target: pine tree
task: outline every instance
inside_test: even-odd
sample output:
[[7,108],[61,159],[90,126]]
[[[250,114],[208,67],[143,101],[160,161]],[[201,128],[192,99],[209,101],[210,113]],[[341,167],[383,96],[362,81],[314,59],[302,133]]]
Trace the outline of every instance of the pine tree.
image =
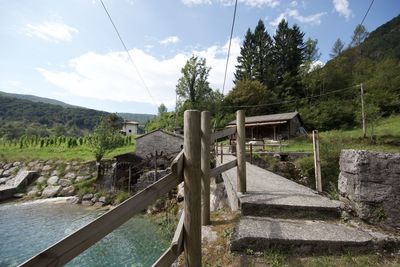
[[272,78],[272,49],[273,43],[271,38],[265,28],[265,26],[262,20],[259,20],[254,32],[253,38],[254,46],[253,44],[254,54],[254,75],[255,79],[267,86],[272,84],[273,79]]
[[352,40],[349,46],[351,47],[355,47],[359,45],[368,37],[369,33],[363,25],[359,24],[358,24],[355,29],[353,33]]
[[236,65],[235,82],[242,80],[253,80],[255,77],[254,71],[255,73],[254,66],[255,62],[254,61],[254,42],[253,40],[254,36],[250,28],[246,31],[245,39],[241,48],[240,55],[237,59],[238,63],[238,65]]

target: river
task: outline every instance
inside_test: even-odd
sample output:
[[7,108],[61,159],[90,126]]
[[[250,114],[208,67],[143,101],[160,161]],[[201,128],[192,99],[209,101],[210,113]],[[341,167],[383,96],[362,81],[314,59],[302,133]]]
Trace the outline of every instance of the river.
[[[69,204],[62,201],[40,201],[0,204],[0,266],[16,266],[78,229],[102,214],[104,211],[96,210],[78,205]],[[162,233],[160,227],[142,216],[137,216],[127,222],[70,262],[66,266],[151,266],[168,246],[170,241]]]

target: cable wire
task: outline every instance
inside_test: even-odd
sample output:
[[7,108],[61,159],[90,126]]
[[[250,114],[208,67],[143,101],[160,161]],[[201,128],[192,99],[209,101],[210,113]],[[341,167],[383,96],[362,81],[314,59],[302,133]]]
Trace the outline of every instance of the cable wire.
[[372,0],[367,11],[366,12],[360,24],[361,25],[363,25],[364,21],[368,14],[374,2],[374,0]]
[[157,106],[156,102],[150,91],[141,74],[138,68],[132,58],[130,53],[121,36],[113,20],[104,3],[103,0],[100,0],[101,4],[102,4],[103,8],[107,15],[117,35],[125,50],[128,55],[128,57],[133,65],[136,71],[139,78],[143,84],[153,103],[153,104]]
[[237,4],[237,0],[235,0],[235,4],[233,17],[231,30],[229,43],[228,50],[227,58],[226,63],[224,77],[222,92],[222,94],[224,94],[224,90],[226,81],[227,72],[229,59],[230,55],[231,45],[233,33],[236,16]]
[[321,97],[323,96],[332,94],[350,89],[361,85],[354,85],[352,86],[336,90],[330,91],[326,93],[312,96],[307,97],[299,99],[283,101],[279,102],[263,104],[253,105],[249,105],[231,106],[226,106],[224,107],[235,108],[247,108],[260,107],[271,106],[275,105],[292,103],[296,102],[300,100],[307,99],[311,99]]

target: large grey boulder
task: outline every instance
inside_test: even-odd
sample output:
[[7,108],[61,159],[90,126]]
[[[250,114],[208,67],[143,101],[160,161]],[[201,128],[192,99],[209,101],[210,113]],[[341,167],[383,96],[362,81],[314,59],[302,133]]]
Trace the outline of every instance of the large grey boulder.
[[62,189],[58,195],[61,196],[73,196],[75,192],[75,190],[74,186],[71,185],[71,186],[66,187]]
[[50,185],[56,185],[58,183],[59,179],[59,177],[57,176],[52,176],[47,180],[47,184]]
[[71,180],[65,179],[61,179],[57,182],[63,187],[66,187],[71,185],[72,184]]
[[363,150],[342,150],[340,160],[340,171],[338,187],[341,198],[351,206],[359,217],[371,223],[375,223],[384,226],[400,229],[400,153],[389,153],[371,152]]
[[49,185],[44,189],[42,193],[42,197],[48,198],[55,197],[61,190],[61,186],[59,185],[53,186],[55,185]]

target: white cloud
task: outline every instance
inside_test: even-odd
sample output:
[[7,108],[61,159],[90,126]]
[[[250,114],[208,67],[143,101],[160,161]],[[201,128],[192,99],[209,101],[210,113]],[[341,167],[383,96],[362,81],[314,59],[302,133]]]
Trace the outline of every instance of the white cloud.
[[290,9],[292,10],[287,10],[287,15],[300,22],[305,24],[318,25],[321,23],[321,17],[325,15],[326,13],[327,12],[322,12],[307,16],[304,16],[300,14],[298,10],[294,9]]
[[277,17],[272,21],[270,23],[271,26],[276,27],[278,26],[282,19],[285,19],[286,21],[286,13],[282,13],[277,16],[279,17]]
[[37,37],[44,40],[56,42],[61,41],[72,41],[72,34],[78,33],[78,29],[75,28],[62,23],[54,22],[45,22],[38,24],[27,24],[25,28],[25,35],[32,37]]
[[163,45],[177,43],[180,41],[179,37],[175,36],[170,36],[168,37],[167,37],[159,42],[161,44],[165,44]]
[[290,4],[291,7],[295,7],[298,6],[298,2],[296,1],[292,1]]
[[352,10],[349,8],[349,4],[348,0],[333,0],[334,7],[335,9],[339,14],[339,15],[343,16],[348,20],[352,14]]
[[[42,68],[37,69],[44,78],[52,84],[64,90],[69,94],[73,96],[88,97],[103,100],[110,100],[122,102],[126,101],[130,101],[154,104],[158,105],[162,103],[166,104],[168,108],[173,108],[175,104],[175,88],[178,80],[181,75],[180,71],[192,53],[206,58],[207,65],[212,68],[209,75],[209,81],[212,88],[217,89],[222,89],[223,77],[225,66],[227,52],[228,42],[222,46],[213,46],[203,50],[186,53],[179,53],[172,57],[167,59],[157,59],[144,51],[139,49],[133,49],[129,51],[150,91],[155,100],[156,104],[146,91],[141,80],[138,76],[134,67],[129,60],[126,52],[122,51],[103,54],[91,52],[82,55],[69,61],[69,67],[67,71],[58,71]],[[240,39],[235,37],[232,41],[231,52],[227,78],[227,83],[225,93],[229,91],[233,85],[234,72],[237,58],[240,52]]]
[[205,5],[209,5],[211,4],[211,0],[181,0],[183,4],[188,6]]
[[326,15],[326,12],[322,12],[306,16],[301,15],[297,9],[287,9],[286,11],[278,15],[278,17],[274,19],[274,20],[270,22],[270,26],[277,27],[282,19],[287,19],[287,17],[290,17],[299,22],[305,24],[316,25],[320,25],[322,16]]

